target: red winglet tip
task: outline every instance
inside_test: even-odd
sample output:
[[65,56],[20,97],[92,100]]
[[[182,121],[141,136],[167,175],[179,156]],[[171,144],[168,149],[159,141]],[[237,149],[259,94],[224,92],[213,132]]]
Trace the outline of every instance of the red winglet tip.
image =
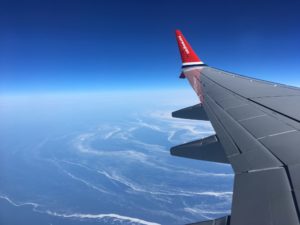
[[180,53],[183,65],[186,64],[197,63],[202,62],[198,56],[196,54],[188,42],[183,35],[181,31],[177,29],[175,32],[176,33],[176,37]]
[[183,33],[178,29],[175,30],[176,35],[179,35]]

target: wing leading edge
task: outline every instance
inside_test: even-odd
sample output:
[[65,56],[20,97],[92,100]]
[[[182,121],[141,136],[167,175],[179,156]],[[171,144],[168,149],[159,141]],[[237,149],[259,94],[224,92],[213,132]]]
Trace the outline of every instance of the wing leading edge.
[[215,130],[216,135],[197,141],[171,148],[171,154],[190,158],[231,164],[235,174],[231,215],[224,219],[202,222],[198,224],[251,225],[299,225],[300,181],[298,172],[300,168],[300,113],[300,104],[296,104],[300,98],[300,90],[297,88],[275,83],[259,80],[220,70],[206,65],[198,57],[180,31],[176,30],[176,37],[182,61],[182,73],[181,78],[187,78],[200,100],[201,104],[176,111],[172,114],[174,117],[204,120],[210,120]]

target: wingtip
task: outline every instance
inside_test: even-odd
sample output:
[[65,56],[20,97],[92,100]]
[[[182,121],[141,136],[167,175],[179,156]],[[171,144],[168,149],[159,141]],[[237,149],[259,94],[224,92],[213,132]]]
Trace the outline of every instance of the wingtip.
[[182,33],[179,29],[176,29],[175,32],[178,45],[182,61],[182,64],[183,66],[196,65],[200,64],[199,65],[203,64],[203,63],[194,51]]
[[177,29],[176,28],[175,33],[176,35],[181,34],[182,34],[181,30]]

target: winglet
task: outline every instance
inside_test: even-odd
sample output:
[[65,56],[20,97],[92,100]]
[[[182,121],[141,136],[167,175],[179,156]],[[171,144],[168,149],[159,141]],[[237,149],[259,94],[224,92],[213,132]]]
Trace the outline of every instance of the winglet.
[[185,38],[180,30],[176,30],[176,38],[178,45],[182,61],[182,67],[204,65],[204,64],[196,54],[190,45]]

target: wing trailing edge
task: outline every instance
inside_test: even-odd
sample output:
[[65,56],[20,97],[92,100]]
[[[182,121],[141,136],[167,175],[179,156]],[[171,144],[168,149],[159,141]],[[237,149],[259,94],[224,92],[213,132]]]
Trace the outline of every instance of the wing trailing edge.
[[224,152],[224,150],[218,139],[215,134],[210,136],[199,140],[198,140],[187,143],[173,147],[170,149],[171,155],[177,156],[194,159],[201,160],[216,162],[221,163],[229,163],[229,162]]
[[205,111],[201,103],[193,106],[188,107],[172,112],[172,117],[177,118],[188,119],[199,120],[203,120],[207,121],[209,120]]

